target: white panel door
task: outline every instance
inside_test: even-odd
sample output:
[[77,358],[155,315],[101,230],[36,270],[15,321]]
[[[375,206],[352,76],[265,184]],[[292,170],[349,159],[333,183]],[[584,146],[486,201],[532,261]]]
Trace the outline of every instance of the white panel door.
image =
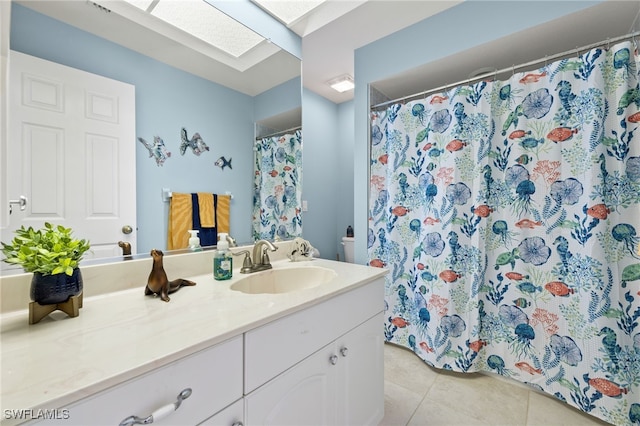
[[336,366],[331,363],[331,358],[335,353],[334,345],[330,344],[283,373],[256,390],[245,396],[245,421],[247,426],[260,425],[289,426],[336,425],[336,400],[335,395],[336,383],[338,379]]
[[[95,258],[122,255],[117,241],[129,241],[135,254],[136,246],[135,112],[135,87],[131,85],[12,51],[9,57],[9,106],[7,156],[8,160],[6,175],[9,199],[28,198],[25,211],[14,205],[8,226],[1,230],[2,241],[13,239],[13,231],[22,225],[39,227],[48,222],[73,228],[74,236],[90,240],[92,250],[84,258]],[[127,225],[134,231],[127,234],[122,231]]]
[[338,415],[337,424],[350,425],[377,425],[384,416],[384,340],[383,329],[384,319],[381,313],[375,316],[340,338],[336,342],[336,352],[338,356],[339,377],[338,388],[336,392]]

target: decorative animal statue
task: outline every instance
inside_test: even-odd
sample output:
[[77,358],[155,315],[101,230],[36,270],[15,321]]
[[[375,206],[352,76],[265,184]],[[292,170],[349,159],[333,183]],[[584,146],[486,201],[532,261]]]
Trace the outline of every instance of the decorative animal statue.
[[154,140],[153,144],[149,143],[144,139],[139,136],[138,141],[142,143],[149,152],[149,157],[154,157],[158,166],[162,166],[166,159],[170,157],[172,153],[167,150],[163,140],[158,136],[154,136]]
[[163,252],[160,250],[152,249],[150,253],[153,259],[152,269],[145,289],[145,295],[156,295],[160,294],[161,299],[166,302],[170,301],[168,294],[173,293],[183,286],[196,286],[195,282],[183,279],[178,279],[171,281],[169,281],[163,267]]
[[183,127],[181,130],[181,138],[180,151],[181,155],[184,155],[188,147],[192,149],[193,153],[198,156],[205,151],[209,151],[209,148],[199,134],[200,133],[194,133],[190,140],[187,134],[187,130]]
[[231,164],[232,158],[229,158],[228,160],[223,156],[221,156],[214,164],[214,165],[219,167],[223,170],[226,168],[224,167],[229,167],[229,169],[232,169],[232,165]]
[[131,244],[128,242],[123,241],[119,241],[118,244],[119,247],[122,248],[123,254],[123,256],[130,256],[132,255],[131,248]]
[[290,245],[288,254],[287,255],[291,261],[306,260],[313,258],[314,247],[306,240],[299,237],[296,237]]

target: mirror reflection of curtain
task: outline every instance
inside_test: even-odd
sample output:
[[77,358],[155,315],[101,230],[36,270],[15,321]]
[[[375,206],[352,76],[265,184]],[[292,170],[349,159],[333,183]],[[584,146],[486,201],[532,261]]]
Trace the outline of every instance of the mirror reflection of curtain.
[[634,43],[625,42],[606,49],[597,48],[531,72],[514,74],[508,81],[483,81],[372,113],[369,248],[369,265],[387,267],[385,340],[410,348],[430,366],[462,372],[486,371],[519,380],[613,424],[636,424],[640,419],[640,291],[640,214],[640,83],[638,76],[640,61]]
[[252,226],[252,232],[254,240],[264,239],[273,240],[277,238],[282,239],[290,239],[302,235],[301,199],[302,195],[301,179],[302,175],[302,133],[300,129],[275,136],[265,137],[255,141],[255,150],[254,204]]

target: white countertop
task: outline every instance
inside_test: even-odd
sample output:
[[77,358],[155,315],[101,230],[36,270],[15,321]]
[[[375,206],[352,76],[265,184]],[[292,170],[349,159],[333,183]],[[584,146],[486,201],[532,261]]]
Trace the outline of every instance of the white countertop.
[[316,266],[333,269],[338,277],[329,282],[313,288],[282,294],[247,294],[230,290],[230,286],[239,279],[248,276],[234,271],[234,277],[227,281],[215,281],[210,273],[204,275],[175,277],[168,273],[169,279],[184,278],[197,282],[196,286],[182,288],[171,295],[169,304],[156,297],[144,295],[144,286],[85,298],[78,317],[72,319],[58,310],[36,324],[29,326],[27,310],[5,313],[1,317],[1,411],[15,409],[61,408],[80,399],[257,327],[365,284],[385,275],[386,270],[341,262],[316,259],[294,263],[283,260],[273,262],[274,269],[302,266]]

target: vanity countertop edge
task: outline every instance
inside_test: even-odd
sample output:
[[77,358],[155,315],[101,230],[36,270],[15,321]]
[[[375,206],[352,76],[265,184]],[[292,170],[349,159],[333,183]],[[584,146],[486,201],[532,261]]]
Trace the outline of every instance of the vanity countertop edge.
[[167,303],[154,296],[144,296],[144,286],[85,298],[79,317],[71,318],[61,312],[55,312],[37,324],[28,325],[28,310],[5,313],[0,316],[1,333],[0,338],[2,378],[0,399],[3,410],[62,408],[79,400],[102,391],[278,319],[315,305],[384,277],[387,271],[383,269],[322,259],[299,262],[274,261],[274,268],[313,266],[333,269],[338,276],[327,283],[308,289],[282,294],[246,294],[231,290],[231,285],[246,276],[235,269],[233,279],[215,282],[211,273],[184,277],[197,283],[195,287],[185,287],[170,295],[171,301]]

